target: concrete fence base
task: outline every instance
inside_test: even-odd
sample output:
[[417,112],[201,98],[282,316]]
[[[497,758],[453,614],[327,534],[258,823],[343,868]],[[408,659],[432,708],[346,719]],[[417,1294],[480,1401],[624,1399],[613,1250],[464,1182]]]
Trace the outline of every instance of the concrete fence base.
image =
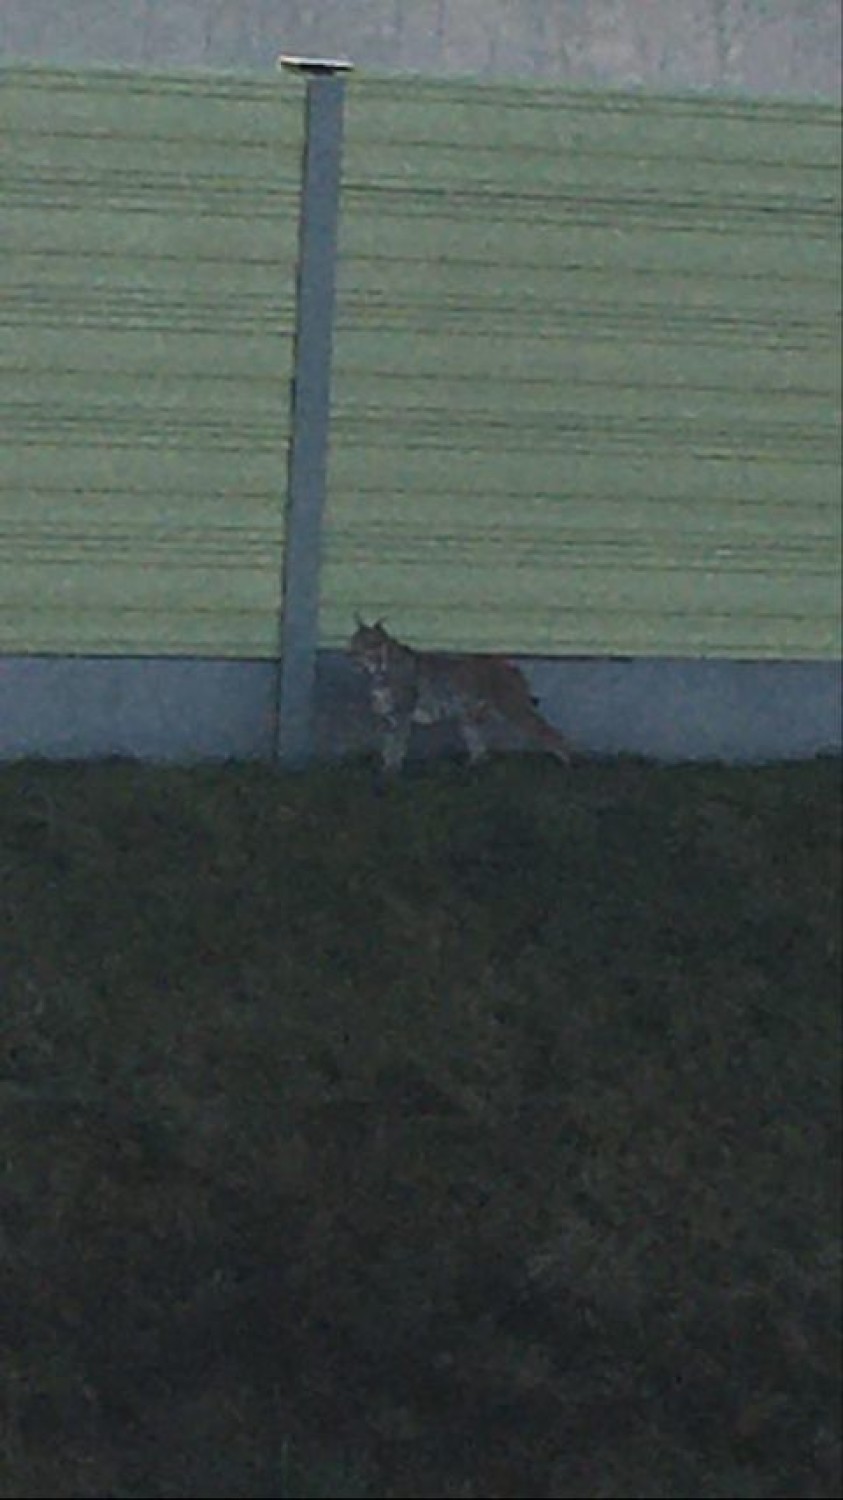
[[[843,749],[840,664],[831,662],[752,662],[651,659],[522,660],[543,711],[584,754],[634,753],[664,761],[717,760],[740,763],[806,758]],[[278,738],[275,717],[277,670],[272,662],[176,658],[124,658],[5,657],[0,664],[0,758],[42,757],[64,759],[128,756],[155,762],[185,762],[213,759],[274,759]],[[342,653],[322,652],[317,661],[314,747],[317,760],[338,760],[371,748],[373,730],[364,681]],[[415,730],[411,754],[424,756],[450,747],[439,730]]]

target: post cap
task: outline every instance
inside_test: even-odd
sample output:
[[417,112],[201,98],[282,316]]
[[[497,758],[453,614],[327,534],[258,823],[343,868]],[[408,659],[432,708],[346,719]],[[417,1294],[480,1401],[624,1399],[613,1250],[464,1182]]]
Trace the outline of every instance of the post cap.
[[297,71],[317,75],[323,75],[350,72],[354,66],[348,59],[338,59],[307,57],[280,54],[276,60],[276,69],[283,70]]

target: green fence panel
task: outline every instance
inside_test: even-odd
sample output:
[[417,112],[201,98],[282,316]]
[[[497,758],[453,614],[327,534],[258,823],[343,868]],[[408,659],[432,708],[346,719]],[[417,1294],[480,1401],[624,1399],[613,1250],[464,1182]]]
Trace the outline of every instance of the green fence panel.
[[385,615],[397,633],[430,647],[556,654],[820,658],[840,652],[839,339],[840,273],[840,112],[823,104],[613,94],[400,79],[351,79],[348,98],[331,473],[322,586],[324,644],[346,637],[354,610]]
[[11,68],[2,73],[3,207],[0,301],[0,650],[7,652],[182,654],[270,657],[277,653],[302,139],[302,88],[298,81]]
[[[574,654],[821,657],[839,652],[840,116],[831,106],[603,94],[404,79],[356,79],[350,84],[326,557],[322,578],[323,644],[343,639],[355,609],[386,614],[397,631],[430,646]],[[267,656],[277,651],[303,112],[300,82],[8,68],[3,75],[3,234],[0,375],[0,650]]]

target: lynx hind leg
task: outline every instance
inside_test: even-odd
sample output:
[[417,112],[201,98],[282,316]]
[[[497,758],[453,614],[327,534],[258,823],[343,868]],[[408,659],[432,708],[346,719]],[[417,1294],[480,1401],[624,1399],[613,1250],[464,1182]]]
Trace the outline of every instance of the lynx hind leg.
[[540,708],[540,699],[533,694],[522,672],[515,668],[516,678],[509,677],[510,688],[515,690],[512,694],[512,707],[515,711],[511,716],[520,728],[526,739],[539,748],[552,755],[563,764],[571,765],[571,748],[564,736],[546,720]]
[[537,709],[532,709],[524,727],[536,747],[543,750],[556,758],[561,764],[570,765],[572,760],[571,747],[565,737],[551,725]]

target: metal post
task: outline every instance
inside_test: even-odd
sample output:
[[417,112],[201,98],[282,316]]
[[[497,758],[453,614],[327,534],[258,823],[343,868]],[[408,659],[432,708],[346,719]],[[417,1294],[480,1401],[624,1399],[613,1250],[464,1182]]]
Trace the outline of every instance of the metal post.
[[306,74],[305,130],[300,211],[296,317],[280,629],[281,633],[275,720],[275,755],[288,767],[303,766],[312,755],[312,725],[318,631],[321,534],[326,488],[330,411],[330,388],[340,187],[346,62],[280,57],[278,65]]

